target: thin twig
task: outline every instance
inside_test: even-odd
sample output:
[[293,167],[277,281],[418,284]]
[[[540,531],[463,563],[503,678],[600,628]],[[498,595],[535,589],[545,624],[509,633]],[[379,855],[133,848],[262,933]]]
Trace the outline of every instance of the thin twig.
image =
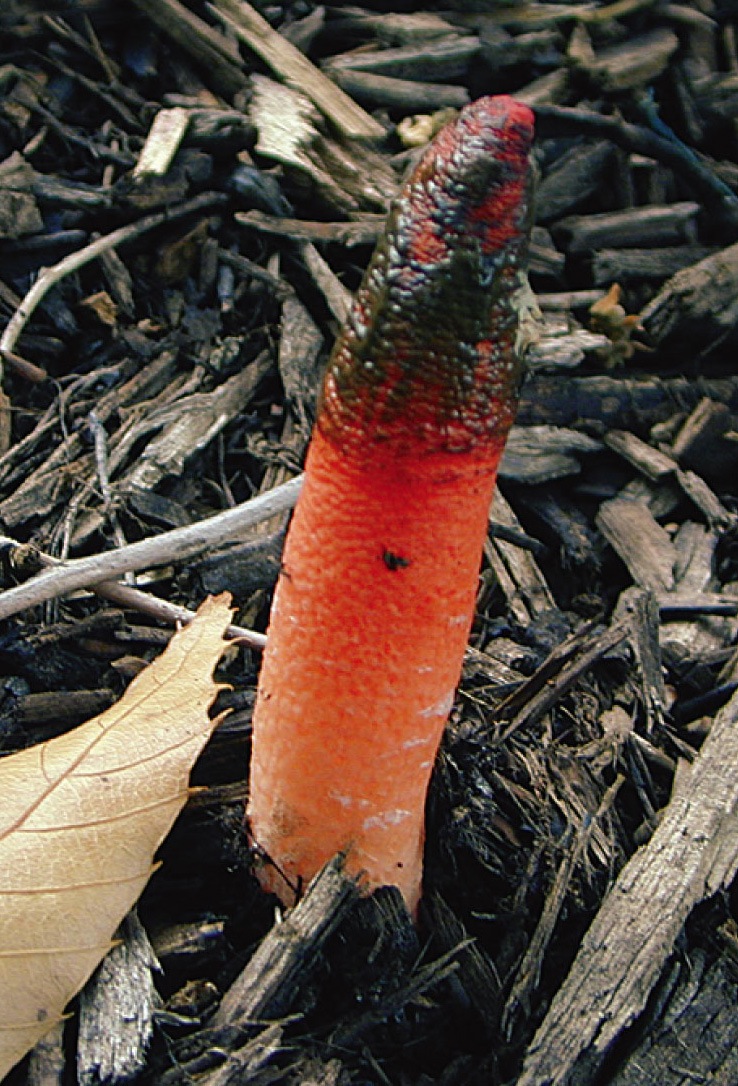
[[[12,352],[26,324],[37,307],[49,290],[67,276],[99,256],[161,225],[218,203],[224,202],[226,198],[223,193],[205,192],[180,205],[145,217],[134,223],[129,224],[97,239],[81,249],[68,255],[56,264],[42,271],[7,325],[0,339],[0,363],[6,352]],[[0,366],[0,379],[2,379],[2,370]]]
[[[109,581],[96,585],[91,589],[95,594],[109,601],[150,616],[155,619],[174,625],[178,623],[187,624],[196,617],[196,612],[116,581]],[[226,631],[228,635],[247,644],[252,648],[262,650],[266,644],[266,635],[241,626],[231,625]]]
[[108,463],[107,434],[94,408],[88,415],[88,422],[92,430],[93,436],[95,460],[104,512],[109,518],[115,542],[118,548],[126,545],[126,540],[115,508],[109,476]]
[[196,524],[173,530],[112,551],[73,560],[61,566],[46,570],[26,582],[0,594],[0,620],[21,611],[65,594],[114,580],[126,573],[185,560],[217,547],[225,541],[241,534],[262,521],[293,508],[302,484],[303,477],[299,476],[251,500]]

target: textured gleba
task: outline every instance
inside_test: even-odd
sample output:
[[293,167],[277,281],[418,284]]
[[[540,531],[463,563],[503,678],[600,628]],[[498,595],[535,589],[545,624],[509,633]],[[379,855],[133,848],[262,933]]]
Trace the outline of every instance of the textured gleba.
[[345,849],[349,871],[362,872],[366,889],[394,883],[413,912],[421,894],[425,799],[435,756],[454,698],[473,615],[481,556],[497,469],[516,408],[520,366],[516,353],[522,274],[529,230],[531,110],[508,97],[487,97],[468,106],[433,141],[396,199],[347,321],[329,360],[300,498],[289,531],[272,611],[255,709],[248,817],[262,884],[289,905],[328,858]]

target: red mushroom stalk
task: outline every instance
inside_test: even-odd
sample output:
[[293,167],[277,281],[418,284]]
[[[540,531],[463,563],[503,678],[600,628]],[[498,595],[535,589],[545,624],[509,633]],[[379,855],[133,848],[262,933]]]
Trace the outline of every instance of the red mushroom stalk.
[[508,97],[488,97],[471,104],[435,138],[396,200],[345,327],[329,361],[299,501],[289,531],[273,606],[255,708],[248,816],[252,838],[263,858],[260,880],[287,904],[332,855],[345,849],[349,871],[363,872],[367,888],[394,883],[414,912],[421,892],[425,799],[435,756],[452,705],[473,616],[480,563],[497,469],[515,412],[520,370],[516,349],[518,306],[529,226],[531,110]]

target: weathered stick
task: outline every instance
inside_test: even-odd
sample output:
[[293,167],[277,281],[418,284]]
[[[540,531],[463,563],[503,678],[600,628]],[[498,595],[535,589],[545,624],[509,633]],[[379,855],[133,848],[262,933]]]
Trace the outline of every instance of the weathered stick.
[[625,866],[586,934],[573,965],[532,1042],[517,1086],[553,1086],[589,1082],[612,1044],[641,1011],[693,906],[732,882],[738,861],[738,694],[719,713],[695,763],[679,779],[672,798],[653,837]]
[[243,532],[264,520],[291,509],[295,504],[303,479],[299,476],[245,503],[198,523],[145,539],[113,551],[73,560],[61,566],[47,570],[25,583],[0,594],[0,619],[64,594],[112,580],[126,573],[193,557]]

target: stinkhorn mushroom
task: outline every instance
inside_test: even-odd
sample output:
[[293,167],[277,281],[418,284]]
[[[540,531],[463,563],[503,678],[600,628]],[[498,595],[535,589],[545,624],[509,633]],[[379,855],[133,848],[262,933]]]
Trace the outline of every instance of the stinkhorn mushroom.
[[329,361],[305,469],[304,486],[290,526],[273,605],[255,707],[248,816],[252,840],[263,858],[260,881],[288,904],[329,858],[344,849],[349,870],[363,873],[367,888],[394,883],[413,912],[421,892],[425,799],[435,756],[454,698],[472,620],[482,551],[497,469],[516,408],[520,368],[516,341],[529,225],[532,111],[507,96],[481,98],[465,108],[431,143],[390,210],[388,222]]

